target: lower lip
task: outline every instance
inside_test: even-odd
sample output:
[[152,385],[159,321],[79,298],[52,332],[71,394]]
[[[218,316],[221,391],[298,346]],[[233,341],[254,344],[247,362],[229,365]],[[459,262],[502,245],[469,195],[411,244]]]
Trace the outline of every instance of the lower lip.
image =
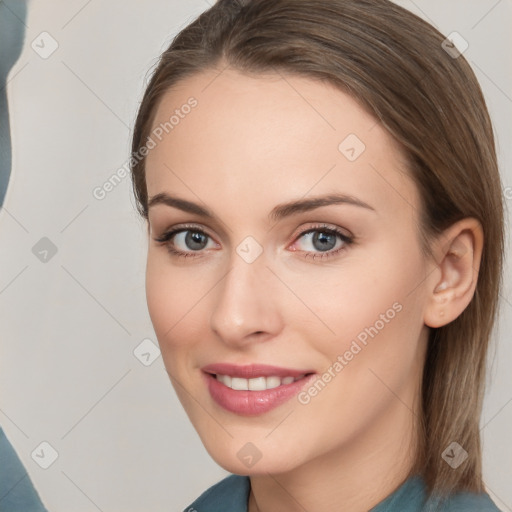
[[203,372],[203,374],[207,380],[208,389],[213,400],[220,406],[229,411],[240,415],[251,416],[262,414],[267,412],[277,407],[290,399],[315,377],[315,374],[311,374],[289,384],[279,386],[271,389],[260,391],[238,390],[234,390],[226,386],[218,380],[214,375]]

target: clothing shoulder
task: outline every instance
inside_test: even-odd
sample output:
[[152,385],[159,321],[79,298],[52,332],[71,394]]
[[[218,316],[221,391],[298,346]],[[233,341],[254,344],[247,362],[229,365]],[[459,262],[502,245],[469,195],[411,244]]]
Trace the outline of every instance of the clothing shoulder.
[[185,508],[183,512],[247,512],[247,502],[250,490],[250,477],[231,474],[209,488],[200,495],[192,504]]
[[0,428],[0,510],[3,512],[47,512],[26,470],[14,449],[5,434],[2,428]]
[[487,493],[476,494],[476,493],[461,492],[451,496],[443,502],[431,502],[425,507],[424,512],[502,512],[495,504]]
[[427,489],[423,479],[420,475],[416,475],[406,480],[403,484],[377,506],[369,512],[502,512],[494,503],[486,492],[480,494],[461,491],[442,497],[438,495],[427,495]]

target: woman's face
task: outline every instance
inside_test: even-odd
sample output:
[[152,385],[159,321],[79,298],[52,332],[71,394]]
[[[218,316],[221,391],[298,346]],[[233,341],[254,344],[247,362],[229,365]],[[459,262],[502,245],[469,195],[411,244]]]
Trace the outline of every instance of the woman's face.
[[[360,458],[366,452],[376,458],[388,448],[410,439],[428,333],[424,321],[429,265],[419,249],[419,195],[405,168],[402,153],[386,131],[350,97],[330,85],[298,76],[249,76],[227,69],[208,71],[186,79],[166,95],[157,110],[146,166],[148,198],[169,196],[168,200],[154,200],[149,210],[149,242],[146,282],[148,308],[167,370],[179,398],[210,455],[228,471],[241,474],[280,473],[331,455]],[[154,241],[172,230],[179,230],[165,242]],[[254,364],[281,368],[253,368]]]

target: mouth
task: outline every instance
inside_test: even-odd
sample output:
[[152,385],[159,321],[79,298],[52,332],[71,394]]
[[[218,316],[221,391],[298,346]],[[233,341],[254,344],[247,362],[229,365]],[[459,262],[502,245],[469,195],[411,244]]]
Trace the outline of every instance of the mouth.
[[307,376],[312,375],[312,373],[305,373],[297,377],[287,376],[282,378],[278,376],[262,376],[248,379],[241,377],[235,377],[230,375],[220,374],[210,374],[219,382],[231,389],[238,391],[263,391],[291,384],[302,379]]
[[316,372],[309,370],[300,370],[264,365],[254,365],[238,366],[227,364],[216,364],[201,368],[202,369],[211,398],[225,410],[244,416],[251,416],[265,413],[289,400],[311,381]]

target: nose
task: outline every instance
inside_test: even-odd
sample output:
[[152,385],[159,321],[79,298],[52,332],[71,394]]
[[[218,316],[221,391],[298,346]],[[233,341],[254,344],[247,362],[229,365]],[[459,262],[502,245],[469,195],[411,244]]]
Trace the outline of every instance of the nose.
[[217,294],[214,299],[215,303],[210,322],[212,330],[224,343],[236,348],[240,348],[257,341],[266,341],[276,336],[283,327],[282,310],[278,305],[279,289],[279,281],[267,267],[267,263],[262,254],[253,263],[247,263],[238,254],[233,253],[230,269],[216,288]]

